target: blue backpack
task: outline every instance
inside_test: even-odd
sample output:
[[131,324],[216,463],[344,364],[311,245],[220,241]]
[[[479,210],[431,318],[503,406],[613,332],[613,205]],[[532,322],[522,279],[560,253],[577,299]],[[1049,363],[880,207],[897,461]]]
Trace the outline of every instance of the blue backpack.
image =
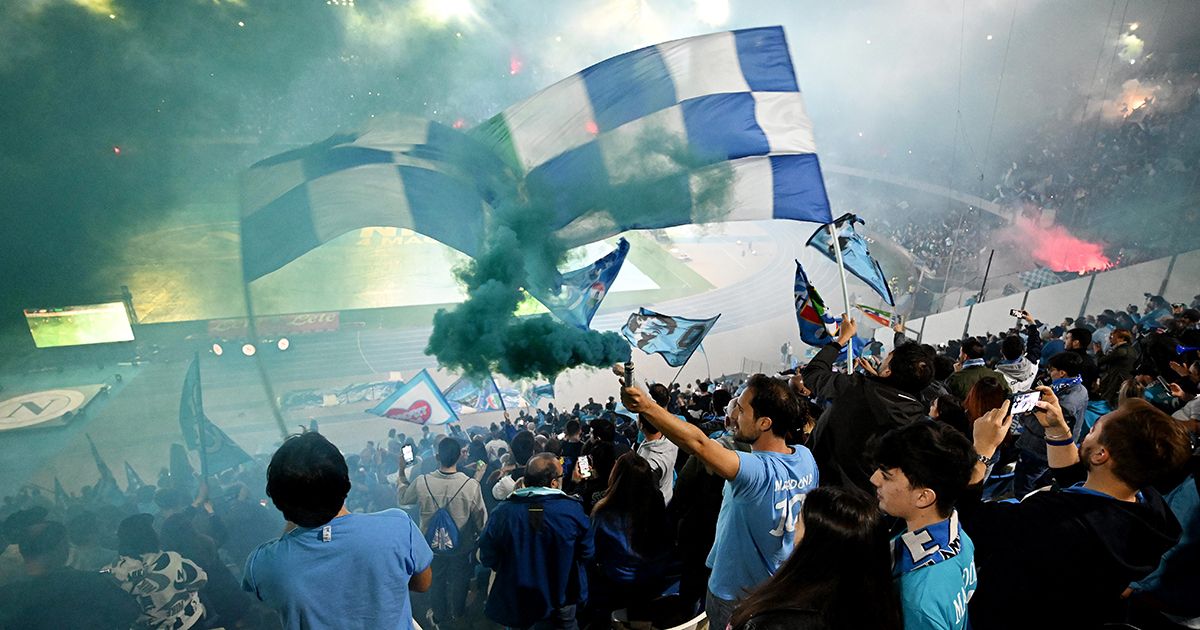
[[434,553],[439,555],[453,553],[458,550],[460,533],[457,525],[449,512],[448,507],[469,482],[470,478],[466,480],[456,493],[443,505],[439,506],[431,491],[428,481],[426,476],[427,492],[437,508],[425,528],[425,539]]

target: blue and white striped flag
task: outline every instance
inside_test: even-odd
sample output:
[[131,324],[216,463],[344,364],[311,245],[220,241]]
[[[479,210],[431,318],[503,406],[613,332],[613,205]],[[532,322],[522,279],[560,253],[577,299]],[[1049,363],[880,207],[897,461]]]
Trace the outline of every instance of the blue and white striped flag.
[[[651,46],[600,62],[531,96],[466,133],[428,121],[406,120],[363,134],[342,135],[258,162],[246,173],[241,204],[244,278],[250,283],[341,234],[364,227],[402,227],[423,233],[473,257],[479,250],[493,211],[536,204],[551,211],[554,234],[567,247],[581,246],[632,229],[657,228],[706,221],[785,219],[829,223],[832,219],[809,121],[781,26],[707,34]],[[713,199],[713,180],[727,176],[727,198]],[[655,209],[651,217],[634,205],[621,203],[634,198]],[[653,183],[654,203],[644,203],[648,180]],[[646,153],[648,138],[659,151]]]

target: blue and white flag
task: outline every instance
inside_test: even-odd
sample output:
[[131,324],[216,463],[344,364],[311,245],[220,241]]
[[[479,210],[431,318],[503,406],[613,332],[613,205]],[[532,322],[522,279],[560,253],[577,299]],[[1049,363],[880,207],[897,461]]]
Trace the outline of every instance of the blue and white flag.
[[531,387],[526,393],[525,397],[532,406],[536,406],[543,398],[553,399],[555,396],[554,383],[547,383],[545,384]]
[[[871,255],[865,238],[856,232],[854,223],[864,224],[863,220],[852,214],[846,214],[832,222],[838,237],[845,269],[860,279],[880,295],[887,304],[894,306],[895,302],[886,278],[879,264]],[[814,233],[806,243],[836,263],[836,253],[827,226],[823,226]]]
[[[250,168],[244,179],[241,203],[243,268],[247,283],[269,273],[347,231],[365,227],[403,227],[422,233],[474,257],[494,210],[535,202],[549,207],[554,234],[567,248],[583,245],[633,229],[659,228],[696,222],[783,219],[828,223],[832,218],[809,120],[782,27],[764,27],[703,35],[650,46],[605,60],[546,88],[465,133],[428,121],[406,120],[362,134],[338,135],[318,144],[265,159]],[[654,217],[628,212],[620,200],[645,189],[646,181],[654,182]],[[709,183],[715,171],[729,174],[728,198],[715,205]],[[679,147],[688,159],[671,159],[666,154],[644,155],[647,136],[659,147]]]
[[507,410],[509,403],[515,402],[514,406],[521,406],[519,394],[512,390],[501,390],[491,375],[482,381],[465,376],[459,379],[443,391],[443,395],[456,413],[468,413]]
[[436,425],[457,422],[458,418],[451,406],[426,370],[422,370],[418,375],[398,388],[396,392],[374,407],[368,410],[369,413],[387,418],[406,421],[424,425],[429,424]]
[[555,295],[533,295],[555,315],[564,322],[585,330],[589,328],[592,319],[617,276],[629,250],[629,242],[622,237],[618,242],[617,249],[586,267],[562,274],[561,290]]
[[[181,398],[179,420],[181,431],[187,448],[198,451],[203,474],[217,474],[253,459],[223,431],[204,415],[198,353],[190,364],[184,383]],[[203,435],[203,444],[199,442]]]
[[641,307],[638,312],[631,314],[621,331],[630,344],[640,349],[647,354],[660,353],[668,364],[675,368],[685,364],[700,345],[703,339],[719,318],[720,314],[708,319],[691,319],[660,314]]

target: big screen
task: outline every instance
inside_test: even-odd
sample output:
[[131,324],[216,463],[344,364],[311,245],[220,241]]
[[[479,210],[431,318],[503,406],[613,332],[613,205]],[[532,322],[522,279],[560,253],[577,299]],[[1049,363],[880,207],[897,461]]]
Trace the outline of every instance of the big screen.
[[132,341],[134,336],[124,304],[119,302],[45,309],[26,309],[24,313],[36,346],[42,348],[128,341]]

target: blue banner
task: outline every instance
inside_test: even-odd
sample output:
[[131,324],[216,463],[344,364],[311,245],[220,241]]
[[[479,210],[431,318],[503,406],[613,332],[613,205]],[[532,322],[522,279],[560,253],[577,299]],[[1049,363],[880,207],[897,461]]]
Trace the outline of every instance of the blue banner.
[[[198,354],[193,359],[185,378],[181,399],[179,421],[184,440],[188,448],[199,452],[203,474],[216,474],[243,463],[253,461],[251,457],[226,434],[206,417],[203,410]],[[199,440],[203,436],[202,447]]]
[[[863,220],[852,214],[845,214],[832,223],[837,234],[845,269],[864,282],[883,298],[888,305],[894,306],[895,302],[886,278],[879,264],[871,255],[865,238],[856,232],[854,223],[865,224]],[[832,240],[827,226],[823,226],[810,237],[806,244],[813,247],[836,264],[837,259]]]
[[458,421],[458,417],[447,400],[432,379],[427,370],[422,370],[417,376],[400,387],[389,397],[367,412],[387,418],[422,424],[445,424]]
[[631,314],[627,322],[621,331],[630,344],[648,354],[661,353],[669,366],[678,367],[684,365],[699,346],[705,336],[720,316],[719,314],[709,319],[691,319],[660,314],[641,307],[639,312]]
[[616,249],[588,266],[561,274],[561,290],[555,295],[533,295],[563,322],[587,330],[592,319],[617,276],[629,250],[629,244],[626,239],[620,238]]

